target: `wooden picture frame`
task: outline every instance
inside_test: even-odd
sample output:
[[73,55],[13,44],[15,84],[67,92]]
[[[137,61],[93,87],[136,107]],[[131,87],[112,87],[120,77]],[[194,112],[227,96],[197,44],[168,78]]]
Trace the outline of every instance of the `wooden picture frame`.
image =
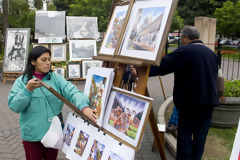
[[30,32],[30,28],[7,28],[6,38],[5,42],[3,70],[3,72],[18,72],[20,73],[24,71],[26,66],[27,61],[29,44]]
[[52,66],[52,68],[53,72],[54,72],[61,75],[65,78],[66,78],[66,66]]
[[124,5],[126,6],[116,6],[112,15],[110,22],[109,22],[107,30],[105,35],[100,49],[98,55],[114,55],[115,50],[117,45],[117,43],[120,37],[120,33],[121,33],[127,12],[129,5]]
[[92,57],[97,55],[97,53],[96,40],[70,40],[69,43],[69,61],[80,61],[84,59],[92,59]]
[[116,87],[112,87],[111,94],[110,93],[108,104],[105,113],[103,124],[103,128],[117,137],[126,142],[130,146],[136,150],[138,150],[140,145],[143,134],[148,118],[150,112],[153,99],[145,96],[128,91]]
[[120,58],[140,60],[148,64],[159,65],[163,54],[164,48],[166,44],[173,16],[176,9],[178,0],[160,1],[151,0],[147,1],[135,1],[133,7],[129,9],[127,15],[125,24],[119,40],[118,45],[115,51],[114,55],[118,55]]
[[87,78],[87,73],[89,72],[87,72],[90,68],[95,67],[101,67],[103,62],[98,60],[82,60],[82,78],[85,79]]
[[67,79],[72,80],[79,80],[81,77],[81,64],[79,63],[68,63],[67,66]]
[[57,62],[66,61],[66,44],[51,44],[51,54],[52,52],[51,57],[51,61],[53,62]]
[[98,24],[97,17],[91,17],[73,16],[66,16],[67,25],[66,23],[67,29],[67,37],[68,39],[81,38],[90,38],[97,39],[98,37]]

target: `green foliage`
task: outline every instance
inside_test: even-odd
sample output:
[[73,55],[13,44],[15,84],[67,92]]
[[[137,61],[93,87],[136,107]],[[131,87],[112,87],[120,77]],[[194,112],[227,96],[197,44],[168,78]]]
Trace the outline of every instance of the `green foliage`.
[[177,10],[174,14],[174,16],[170,31],[171,32],[175,32],[173,31],[178,30],[182,28],[184,24],[184,22],[183,18],[178,15],[178,11]]
[[224,96],[229,97],[240,97],[240,80],[234,80],[230,81],[226,80],[224,84],[225,84],[225,87]]
[[240,1],[239,1],[235,3],[228,1],[226,2],[225,2],[222,8],[217,8],[214,14],[216,16],[217,20],[217,31],[225,37],[232,37],[230,38],[240,37],[240,32],[239,28],[240,24],[239,17],[240,19]]
[[34,7],[38,9],[41,9],[43,5],[43,4],[42,0],[34,0]]
[[56,9],[57,9],[55,5],[52,4],[48,6],[47,9],[49,11],[56,11]]

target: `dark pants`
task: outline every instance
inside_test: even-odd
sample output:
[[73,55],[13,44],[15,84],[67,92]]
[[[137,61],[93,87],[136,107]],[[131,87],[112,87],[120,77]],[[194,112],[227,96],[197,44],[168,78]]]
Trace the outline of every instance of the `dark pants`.
[[56,160],[57,158],[58,151],[57,149],[47,148],[44,147],[41,142],[35,142],[23,141],[23,146],[25,151],[26,159],[27,160]]
[[178,135],[177,142],[177,160],[201,160],[202,155],[203,155],[205,143],[208,132],[211,123],[213,108],[202,111],[195,111],[189,112],[179,111]]

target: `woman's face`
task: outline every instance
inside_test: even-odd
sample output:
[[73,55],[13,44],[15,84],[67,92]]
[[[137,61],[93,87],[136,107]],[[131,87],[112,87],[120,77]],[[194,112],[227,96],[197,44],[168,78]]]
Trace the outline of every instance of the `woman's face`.
[[35,66],[35,71],[39,73],[48,73],[50,69],[50,60],[51,58],[49,53],[47,52],[44,53],[40,56],[38,57],[36,61],[32,61],[31,63],[33,63],[31,64]]

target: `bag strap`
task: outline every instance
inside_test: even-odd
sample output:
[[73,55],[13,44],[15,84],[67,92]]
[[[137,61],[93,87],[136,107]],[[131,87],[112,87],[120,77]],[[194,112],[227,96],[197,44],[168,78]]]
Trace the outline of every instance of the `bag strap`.
[[56,115],[48,99],[46,95],[40,86],[40,89],[46,98],[48,103],[49,103],[51,109],[54,115],[55,117]]

